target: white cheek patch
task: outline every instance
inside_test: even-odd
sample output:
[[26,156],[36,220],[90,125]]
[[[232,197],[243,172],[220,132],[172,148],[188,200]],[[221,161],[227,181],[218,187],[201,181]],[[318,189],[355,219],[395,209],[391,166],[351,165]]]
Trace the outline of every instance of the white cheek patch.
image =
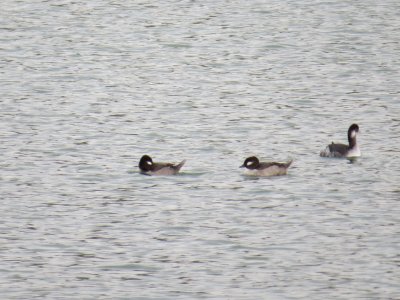
[[351,133],[351,137],[353,138],[356,137],[357,134],[356,131],[353,130]]
[[149,164],[147,165],[152,165],[154,164],[150,161],[146,162]]
[[254,162],[253,161],[249,161],[247,164],[247,166],[250,166],[254,164]]

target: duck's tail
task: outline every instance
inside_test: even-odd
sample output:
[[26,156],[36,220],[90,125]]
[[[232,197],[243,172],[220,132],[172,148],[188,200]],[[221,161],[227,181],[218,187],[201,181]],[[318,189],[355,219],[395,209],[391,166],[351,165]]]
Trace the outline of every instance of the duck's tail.
[[174,169],[177,171],[175,172],[179,172],[181,168],[182,168],[186,161],[187,160],[184,160],[182,161],[178,164],[175,166],[174,165]]
[[286,164],[286,168],[289,168],[291,165],[293,161],[293,159],[291,159],[287,162],[286,162],[285,166]]

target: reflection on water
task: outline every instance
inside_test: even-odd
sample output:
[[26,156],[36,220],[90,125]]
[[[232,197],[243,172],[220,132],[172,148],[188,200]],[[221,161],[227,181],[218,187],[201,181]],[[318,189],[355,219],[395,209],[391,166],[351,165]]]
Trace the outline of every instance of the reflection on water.
[[[8,299],[56,298],[75,299],[109,298],[150,299],[257,299],[326,298],[361,299],[398,299],[399,189],[399,66],[398,3],[393,1],[378,3],[295,3],[243,1],[226,2],[166,1],[161,3],[109,1],[96,0],[89,3],[66,1],[62,3],[5,1],[0,12],[1,148],[0,189],[2,198],[0,258],[2,262],[0,273],[1,295]],[[359,141],[363,156],[356,160],[320,158],[318,153],[330,140],[342,141],[350,123],[358,123],[362,129]],[[251,154],[267,160],[295,159],[288,175],[271,178],[248,178],[238,167]],[[179,177],[144,177],[137,170],[138,161],[143,154],[150,154],[157,161],[187,161]]]

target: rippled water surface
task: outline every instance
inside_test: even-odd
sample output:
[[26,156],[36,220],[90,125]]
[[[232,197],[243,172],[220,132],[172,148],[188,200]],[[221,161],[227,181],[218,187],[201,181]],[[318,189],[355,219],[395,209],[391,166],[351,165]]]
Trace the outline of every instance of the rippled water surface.
[[[2,299],[353,299],[400,299],[400,155],[400,5],[398,1],[208,1],[122,1],[116,0],[70,1],[18,1],[4,0],[0,13],[0,190],[1,196],[0,229],[0,293]],[[269,178],[245,178],[238,168],[249,155],[256,155],[265,160],[295,159],[288,176]],[[345,142],[347,129],[351,123],[359,123],[361,130],[359,141],[363,156],[352,164],[346,160],[319,158],[319,151],[332,141]],[[180,175],[172,177],[151,177],[138,174],[138,159],[146,152],[157,161],[187,161]]]

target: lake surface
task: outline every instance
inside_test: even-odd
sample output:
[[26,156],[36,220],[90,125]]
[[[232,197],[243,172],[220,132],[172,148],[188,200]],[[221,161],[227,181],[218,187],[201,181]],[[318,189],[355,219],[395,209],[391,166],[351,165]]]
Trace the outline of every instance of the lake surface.
[[[400,299],[400,3],[396,1],[184,1],[70,1],[5,1],[0,12],[0,191],[2,208],[0,214],[0,293],[2,299],[221,299]],[[348,160],[320,158],[318,153],[331,141],[346,142],[347,129],[351,123],[359,123],[362,157],[351,164]],[[295,160],[287,176],[268,178],[247,178],[239,167],[250,154],[266,160]],[[179,176],[153,177],[139,174],[137,164],[143,154],[150,154],[155,161],[187,161]]]

